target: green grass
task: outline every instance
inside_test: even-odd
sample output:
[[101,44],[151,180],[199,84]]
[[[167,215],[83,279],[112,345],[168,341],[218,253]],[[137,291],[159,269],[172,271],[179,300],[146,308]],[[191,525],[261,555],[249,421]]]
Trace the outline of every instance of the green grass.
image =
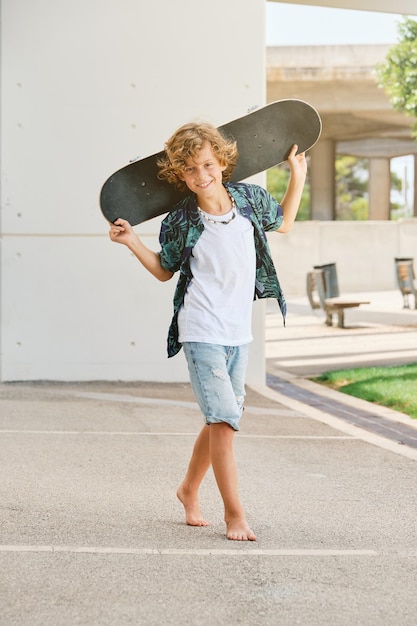
[[381,405],[406,414],[413,418],[417,419],[417,363],[408,365],[393,367],[382,367],[347,369],[324,373],[313,380],[344,393]]

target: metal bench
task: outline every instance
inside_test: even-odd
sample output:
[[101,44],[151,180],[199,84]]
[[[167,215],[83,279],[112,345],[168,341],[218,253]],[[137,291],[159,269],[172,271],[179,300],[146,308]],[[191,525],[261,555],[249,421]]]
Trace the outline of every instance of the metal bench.
[[414,308],[417,309],[417,283],[414,268],[414,258],[395,258],[395,264],[397,283],[403,297],[403,308],[410,308],[409,298],[410,294],[414,296]]
[[[333,316],[337,315],[339,328],[344,328],[344,309],[357,307],[363,304],[369,304],[369,301],[361,300],[352,300],[339,296],[327,297],[328,287],[326,291],[326,273],[324,270],[316,269],[307,273],[307,293],[312,309],[322,309],[326,315],[326,325],[333,326]],[[335,278],[333,274],[333,280]]]

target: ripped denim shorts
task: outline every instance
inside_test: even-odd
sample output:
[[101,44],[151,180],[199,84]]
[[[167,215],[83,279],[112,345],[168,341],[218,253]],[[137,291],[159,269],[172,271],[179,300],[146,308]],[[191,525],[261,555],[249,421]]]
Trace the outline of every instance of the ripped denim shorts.
[[239,422],[243,409],[245,393],[245,381],[248,359],[249,345],[233,346],[225,346],[214,344],[198,342],[183,342],[183,348],[187,360],[191,383],[195,397],[198,403],[207,425],[226,421],[235,431],[239,430]]

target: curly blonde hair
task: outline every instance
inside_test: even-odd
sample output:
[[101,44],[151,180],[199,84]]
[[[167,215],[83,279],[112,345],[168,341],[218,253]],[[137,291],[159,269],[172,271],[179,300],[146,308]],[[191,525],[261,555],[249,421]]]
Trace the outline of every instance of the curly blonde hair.
[[222,176],[225,182],[229,181],[233,170],[237,162],[238,154],[236,142],[227,138],[215,127],[206,123],[189,123],[179,128],[165,144],[165,155],[157,162],[160,169],[158,177],[167,181],[182,190],[186,189],[185,183],[179,178],[186,166],[186,160],[190,158],[195,159],[203,146],[206,142],[210,143],[212,149],[221,166],[226,166]]

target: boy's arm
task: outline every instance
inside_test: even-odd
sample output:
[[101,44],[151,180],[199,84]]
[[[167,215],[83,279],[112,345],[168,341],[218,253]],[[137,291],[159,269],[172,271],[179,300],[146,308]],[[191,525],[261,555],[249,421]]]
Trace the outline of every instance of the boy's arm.
[[283,210],[283,220],[281,225],[276,232],[285,233],[290,231],[294,223],[299,207],[306,178],[307,168],[305,153],[296,154],[298,146],[294,144],[288,157],[288,162],[290,170],[290,176],[288,186],[283,198],[280,203]]
[[159,254],[151,250],[145,246],[133,229],[128,221],[119,218],[112,224],[110,224],[109,236],[112,241],[126,245],[128,248],[148,271],[160,281],[168,281],[174,274],[162,267]]

